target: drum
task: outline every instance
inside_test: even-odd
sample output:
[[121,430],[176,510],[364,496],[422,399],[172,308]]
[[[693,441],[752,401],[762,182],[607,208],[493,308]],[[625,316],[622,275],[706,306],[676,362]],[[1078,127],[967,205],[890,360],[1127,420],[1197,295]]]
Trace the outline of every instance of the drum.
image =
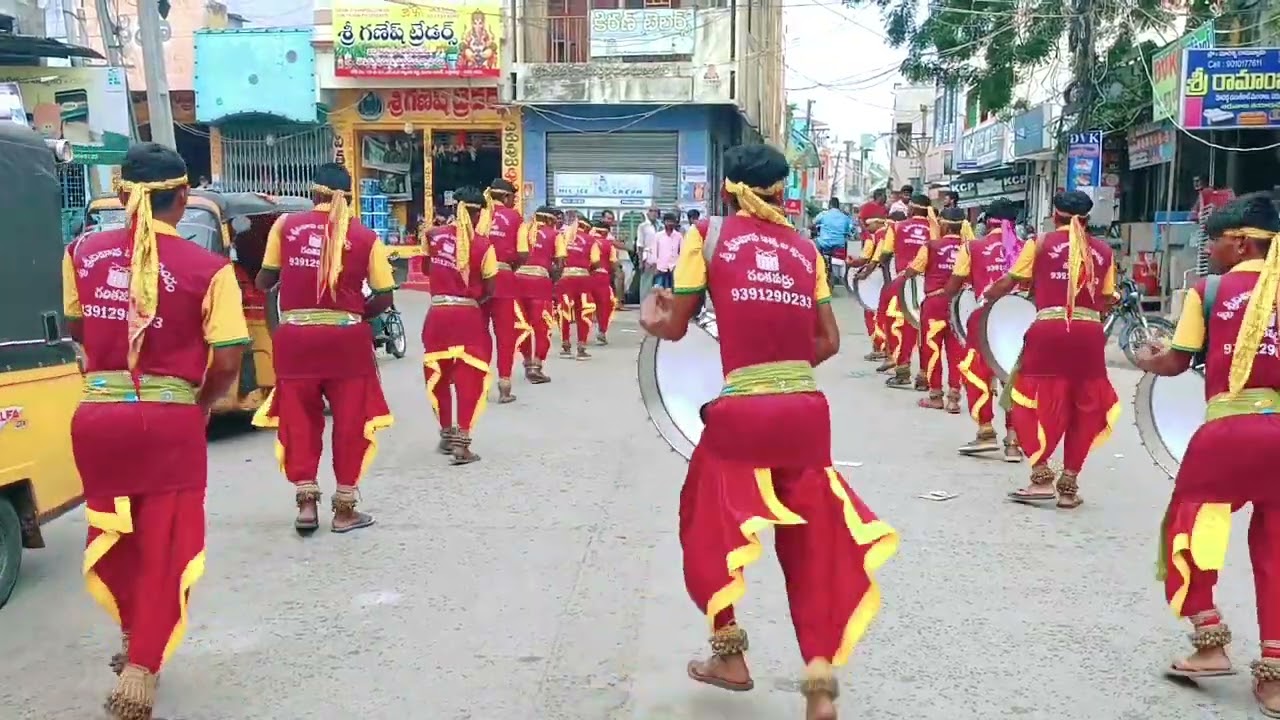
[[1035,320],[1037,309],[1034,303],[1024,294],[1008,294],[979,307],[978,337],[969,340],[1002,383],[1007,383],[1022,351],[1025,334]]
[[898,294],[899,306],[909,324],[918,329],[921,324],[921,306],[926,294],[924,286],[924,278],[919,274],[905,281]]
[[857,273],[848,273],[845,278],[849,288],[860,305],[865,309],[874,313],[878,311],[880,297],[886,282],[883,271],[877,268],[864,278],[857,279]]
[[961,341],[967,343],[967,329],[970,316],[979,308],[981,303],[972,288],[965,288],[953,298],[951,306],[950,324],[952,330]]
[[1172,478],[1176,476],[1190,439],[1204,422],[1207,405],[1202,366],[1179,375],[1170,377],[1146,373],[1139,382],[1134,396],[1134,412],[1139,438],[1157,466]]
[[681,340],[673,342],[647,336],[642,343],[638,359],[638,377],[642,398],[649,416],[661,436],[675,451],[688,460],[701,436],[704,425],[701,414],[702,407],[718,397],[725,383],[718,345],[718,330],[714,310],[703,310]]

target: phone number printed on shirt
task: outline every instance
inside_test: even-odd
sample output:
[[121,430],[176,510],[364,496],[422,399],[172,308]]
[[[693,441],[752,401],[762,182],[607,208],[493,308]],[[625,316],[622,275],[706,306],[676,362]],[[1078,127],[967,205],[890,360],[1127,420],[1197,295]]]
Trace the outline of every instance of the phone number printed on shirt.
[[[87,304],[82,307],[83,317],[99,319],[111,321],[125,321],[127,318],[127,312],[126,308],[92,304]],[[149,327],[156,328],[163,327],[163,318],[155,315]]]
[[807,309],[813,307],[814,302],[813,298],[803,293],[772,288],[747,287],[743,288],[736,287],[731,289],[731,299],[736,302],[764,302],[790,305]]

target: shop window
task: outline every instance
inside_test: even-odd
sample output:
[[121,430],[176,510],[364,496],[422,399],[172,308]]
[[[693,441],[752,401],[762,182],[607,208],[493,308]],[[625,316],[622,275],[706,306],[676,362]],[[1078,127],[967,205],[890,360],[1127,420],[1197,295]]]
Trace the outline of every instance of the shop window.
[[906,157],[912,154],[912,134],[913,124],[909,122],[896,124],[895,135],[896,154],[900,157]]
[[547,0],[546,36],[547,48],[547,61],[551,63],[578,63],[587,62],[590,49],[589,36],[589,16],[591,8],[608,9],[616,8],[618,0]]

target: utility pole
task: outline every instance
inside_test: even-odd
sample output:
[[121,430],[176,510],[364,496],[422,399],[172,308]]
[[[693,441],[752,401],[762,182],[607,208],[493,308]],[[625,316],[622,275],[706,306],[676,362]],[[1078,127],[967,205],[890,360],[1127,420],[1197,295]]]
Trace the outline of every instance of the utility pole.
[[811,99],[807,101],[806,120],[805,133],[809,140],[813,142],[813,112],[814,100]]
[[[79,23],[78,13],[72,0],[61,0],[60,6],[68,44],[75,46],[83,46]],[[73,58],[70,63],[74,67],[79,67],[83,65],[83,58]]]
[[161,27],[161,15],[158,0],[137,0],[137,19],[144,71],[151,137],[152,141],[176,150],[176,141],[168,86]]
[[1093,79],[1095,46],[1094,21],[1090,16],[1093,0],[1073,0],[1072,4],[1074,13],[1068,35],[1069,44],[1076,49],[1073,59],[1073,79],[1071,97],[1067,98],[1068,105],[1075,105],[1075,132],[1086,132],[1090,129],[1096,89]]
[[99,27],[109,66],[115,67],[124,67],[124,62],[121,41],[118,33],[118,29],[112,17],[109,0],[96,0],[95,4]]
[[862,195],[856,189],[852,167],[854,155],[854,143],[851,139],[844,142],[845,148],[844,154],[845,160],[845,176],[844,187],[841,193],[847,196],[852,195]]

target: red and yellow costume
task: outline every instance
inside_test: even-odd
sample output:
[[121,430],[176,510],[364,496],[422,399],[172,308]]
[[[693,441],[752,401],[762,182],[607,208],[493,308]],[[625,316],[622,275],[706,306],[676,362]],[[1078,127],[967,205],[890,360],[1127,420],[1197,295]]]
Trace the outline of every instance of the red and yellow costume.
[[879,246],[879,260],[884,263],[890,255],[893,259],[892,280],[885,289],[886,299],[884,313],[888,322],[888,334],[889,356],[893,363],[898,380],[909,379],[911,362],[919,337],[917,329],[908,323],[899,303],[899,294],[905,282],[904,272],[911,262],[934,235],[929,218],[916,216],[890,226]]
[[332,204],[319,204],[312,211],[282,215],[269,231],[262,268],[279,272],[280,323],[273,335],[273,363],[278,381],[273,392],[255,416],[254,425],[277,428],[277,457],[286,479],[293,484],[299,501],[314,502],[321,496],[317,480],[322,452],[326,400],[332,413],[332,460],[337,489],[332,502],[354,506],[354,492],[377,452],[376,433],[391,426],[393,420],[382,390],[369,325],[363,318],[366,299],[363,288],[366,281],[374,293],[391,292],[396,288],[386,246],[367,228],[349,214],[342,193],[320,187],[317,191],[334,198]]
[[965,243],[959,234],[949,234],[929,242],[919,249],[909,268],[924,278],[925,295],[921,307],[921,329],[923,333],[921,344],[921,366],[928,385],[931,400],[941,402],[943,397],[943,356],[945,353],[948,409],[958,413],[960,374],[958,367],[962,351],[962,344],[951,328],[951,299],[945,294],[945,288],[954,270],[957,258]]
[[576,325],[576,334],[579,351],[586,345],[592,321],[597,308],[593,300],[594,289],[591,270],[601,262],[600,246],[588,234],[588,228],[579,226],[565,229],[556,238],[555,257],[562,261],[563,270],[555,286],[555,293],[558,300],[562,349],[566,354],[571,346],[571,325]]
[[[82,321],[85,362],[84,396],[72,420],[71,437],[76,464],[83,482],[88,529],[83,571],[88,591],[119,625],[126,643],[118,666],[130,665],[108,704],[115,717],[149,717],[155,676],[182,642],[188,623],[188,593],[205,572],[205,497],[207,482],[206,417],[196,400],[213,348],[250,343],[236,277],[228,261],[183,238],[173,226],[152,219],[149,192],[185,186],[184,178],[166,183],[121,184],[129,192],[129,228],[91,233],[70,247],[63,260],[63,295],[65,316]],[[125,677],[135,677],[146,689],[125,690]]]
[[880,272],[886,274],[886,281],[883,283],[875,316],[877,334],[881,344],[881,352],[885,354],[884,361],[879,370],[884,371],[893,369],[895,365],[892,332],[893,319],[887,313],[892,296],[892,273],[887,265],[889,252],[886,247],[886,243],[892,230],[892,224],[876,230],[873,236],[874,245],[871,258],[881,265],[872,272]]
[[1121,412],[1118,397],[1108,378],[1104,355],[1107,339],[1100,319],[1115,291],[1115,270],[1112,250],[1106,242],[1089,236],[1078,218],[1069,226],[1046,234],[1025,244],[1009,273],[1017,281],[1030,282],[1038,316],[1026,332],[1019,367],[1011,381],[1012,421],[1020,444],[1032,464],[1032,483],[1045,484],[1053,479],[1047,463],[1060,441],[1063,445],[1064,472],[1058,479],[1058,494],[1074,499],[1077,493],[1077,477],[1091,449],[1107,440]]
[[483,291],[483,280],[497,277],[498,270],[495,252],[486,239],[474,233],[465,204],[459,204],[456,223],[431,229],[427,234],[425,252],[432,291],[431,306],[423,326],[424,370],[427,392],[441,428],[442,450],[450,443],[469,447],[470,433],[483,410],[491,381],[490,366],[492,346],[484,313],[479,304]]
[[[953,275],[967,280],[976,296],[981,298],[988,288],[1006,274],[1013,258],[1006,258],[1002,229],[997,228],[981,239],[976,239],[961,246],[953,270]],[[979,436],[994,438],[994,408],[998,400],[994,373],[971,342],[966,349],[957,370],[963,379],[971,417],[979,424]],[[975,312],[967,319],[966,336],[971,339],[976,338],[979,331],[980,315]],[[1006,429],[1012,429],[1011,415],[1006,413]]]
[[509,382],[518,348],[532,334],[532,327],[519,302],[519,290],[515,268],[519,267],[519,234],[524,221],[518,210],[494,203],[486,190],[486,208],[476,227],[476,234],[487,238],[495,254],[498,274],[494,279],[494,295],[483,307],[492,326],[496,349],[496,366],[500,381]]
[[[863,313],[867,332],[872,341],[872,351],[865,359],[872,360],[879,359],[886,354],[886,332],[881,328],[881,324],[876,311],[864,309]],[[864,263],[869,262],[877,258],[877,248],[887,228],[880,228],[872,232],[864,231],[860,258]],[[882,303],[888,303],[882,292]]]
[[[689,466],[680,501],[680,532],[687,590],[713,629],[713,650],[745,647],[745,633],[735,625],[734,606],[746,592],[744,569],[762,556],[759,531],[774,527],[777,554],[786,578],[791,615],[804,661],[843,665],[880,607],[881,595],[872,575],[897,550],[898,536],[860,500],[832,465],[830,415],[826,397],[818,390],[813,371],[818,305],[831,299],[823,264],[813,243],[792,230],[780,212],[755,198],[753,213],[724,218],[716,248],[703,248],[709,222],[698,223],[686,236],[674,274],[675,294],[707,293],[716,309],[725,382],[721,396],[704,407],[705,428]],[[767,193],[726,182],[726,188],[740,196]]]
[[600,265],[592,271],[591,277],[593,290],[592,295],[596,309],[600,336],[604,337],[607,332],[615,306],[615,299],[612,280],[615,267],[618,260],[617,249],[612,242],[612,237],[607,229],[593,228],[591,232],[592,241],[599,247]]
[[520,342],[519,349],[527,366],[541,368],[547,357],[551,343],[551,328],[557,324],[553,310],[553,287],[551,272],[555,257],[557,232],[554,215],[537,213],[533,221],[522,225],[517,240],[517,251],[527,255],[525,263],[516,271],[517,289],[522,313],[533,331]]
[[[1190,618],[1197,629],[1192,638],[1197,648],[1224,647],[1232,639],[1215,606],[1214,591],[1219,572],[1224,566],[1233,512],[1252,502],[1253,506],[1247,540],[1253,568],[1263,660],[1254,666],[1255,679],[1280,680],[1280,544],[1280,489],[1273,480],[1280,450],[1280,414],[1280,356],[1273,317],[1280,274],[1280,241],[1272,240],[1267,260],[1247,260],[1216,279],[1202,279],[1188,292],[1173,341],[1174,349],[1205,355],[1205,393],[1208,404],[1205,422],[1191,438],[1183,457],[1162,528],[1160,567],[1168,601],[1176,616]],[[1251,227],[1233,231],[1253,239],[1269,239],[1272,233]],[[1207,291],[1208,282],[1217,282],[1217,287]]]

